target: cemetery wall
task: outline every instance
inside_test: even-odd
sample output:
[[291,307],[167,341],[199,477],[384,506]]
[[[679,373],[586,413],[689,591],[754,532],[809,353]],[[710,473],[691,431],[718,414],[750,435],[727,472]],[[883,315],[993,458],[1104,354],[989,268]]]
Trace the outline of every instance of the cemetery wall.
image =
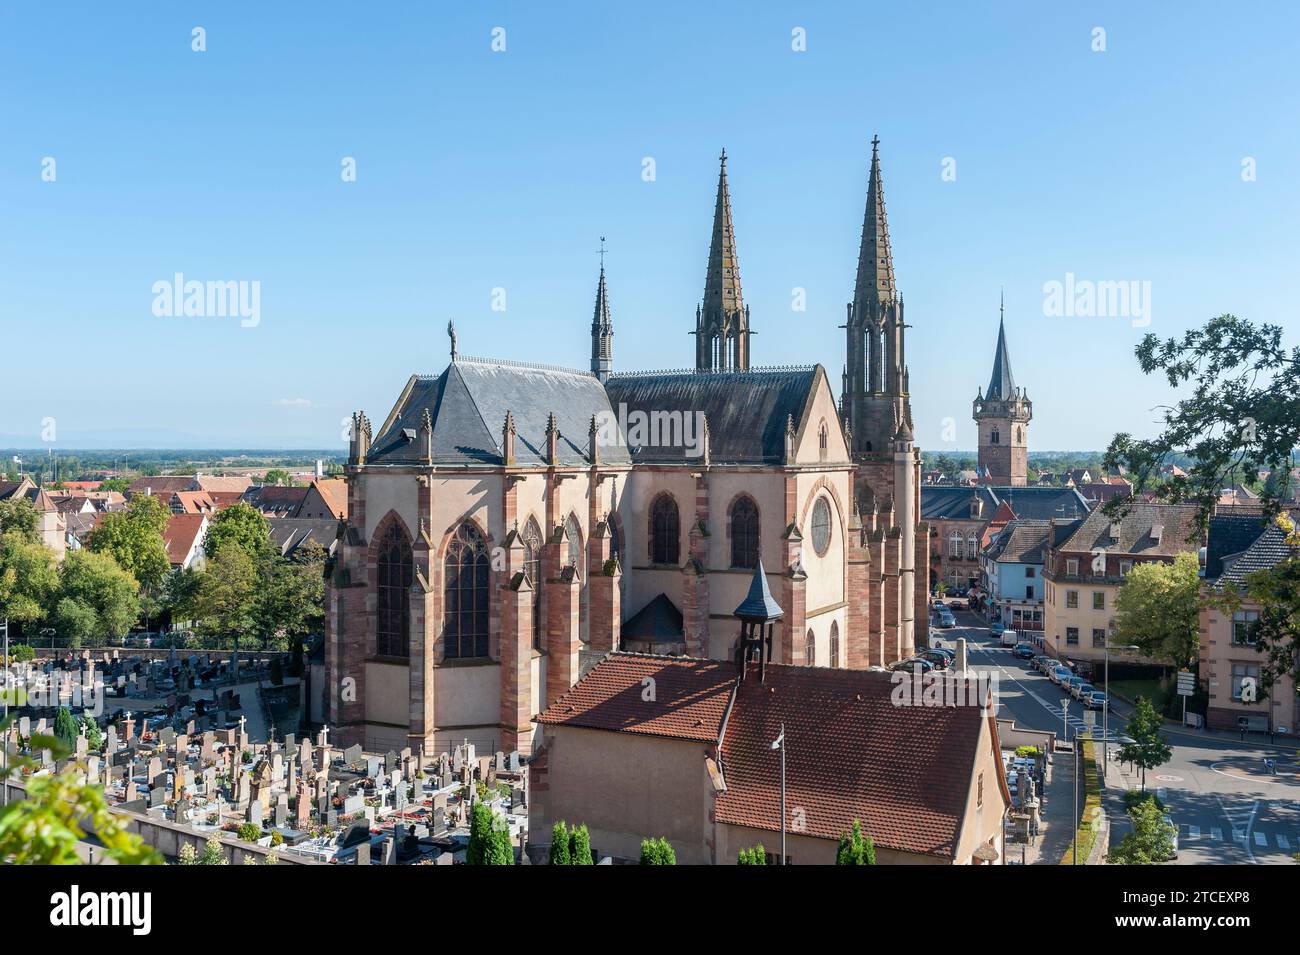
[[[125,820],[130,831],[140,836],[146,844],[156,849],[171,861],[175,859],[184,845],[192,844],[199,853],[205,848],[210,832],[201,832],[151,815],[115,809],[114,814]],[[260,865],[271,850],[254,844],[218,836],[229,864],[242,866],[246,857],[252,856]],[[312,865],[320,863],[279,850],[276,854],[278,863]],[[26,798],[25,788],[16,779],[5,782],[9,801]],[[85,830],[93,833],[93,827],[83,822]]]

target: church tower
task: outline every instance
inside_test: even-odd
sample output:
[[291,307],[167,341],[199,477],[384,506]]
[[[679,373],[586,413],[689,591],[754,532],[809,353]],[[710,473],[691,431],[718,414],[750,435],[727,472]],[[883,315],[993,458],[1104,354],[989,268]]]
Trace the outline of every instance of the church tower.
[[999,329],[991,377],[986,391],[977,393],[973,406],[973,417],[978,426],[978,466],[981,480],[1000,486],[1023,486],[1027,484],[1027,429],[1032,416],[1032,406],[1023,389],[1017,389],[1012,375],[1004,325],[1003,308],[1000,304]]
[[613,332],[603,264],[603,236],[602,239],[601,264],[591,329],[591,372],[603,383],[608,379],[612,371],[612,338]]
[[842,414],[849,427],[855,456],[885,453],[891,450],[896,433],[905,425],[909,433],[912,428],[904,341],[905,331],[903,302],[896,289],[878,153],[879,138],[873,138],[867,199],[853,301],[848,305],[847,330],[847,358],[842,391]]
[[750,347],[749,312],[743,302],[730,200],[726,172],[726,154],[724,149],[720,158],[721,164],[703,303],[697,308],[695,335],[697,339],[696,371],[741,371],[749,369]]
[[872,664],[889,664],[912,655],[918,643],[924,646],[927,635],[926,587],[916,583],[917,554],[927,554],[928,528],[920,520],[920,451],[915,447],[905,352],[904,306],[896,288],[878,152],[879,140],[873,136],[867,198],[853,300],[847,305],[847,351],[840,411],[855,463],[854,504],[870,554],[867,619],[854,623],[870,632],[866,659]]

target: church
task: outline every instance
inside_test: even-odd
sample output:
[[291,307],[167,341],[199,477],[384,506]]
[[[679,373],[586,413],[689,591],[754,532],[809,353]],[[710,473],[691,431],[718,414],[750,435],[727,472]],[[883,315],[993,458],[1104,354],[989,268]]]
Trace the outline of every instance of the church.
[[348,501],[327,585],[324,714],[343,744],[438,753],[467,739],[483,750],[531,750],[533,719],[611,649],[720,660],[737,659],[739,623],[734,614],[756,574],[763,574],[783,613],[773,631],[772,660],[800,666],[864,669],[908,658],[925,640],[927,590],[916,583],[917,552],[924,555],[929,532],[919,519],[920,455],[913,442],[902,299],[895,284],[878,149],[874,138],[854,295],[847,307],[847,350],[838,404],[824,367],[752,366],[750,312],[743,299],[724,150],[722,155],[703,299],[695,309],[695,368],[667,372],[619,370],[613,345],[614,319],[603,263],[596,285],[589,368],[580,370],[461,355],[450,325],[451,363],[437,376],[412,375],[377,428],[360,410],[353,416],[346,473]]

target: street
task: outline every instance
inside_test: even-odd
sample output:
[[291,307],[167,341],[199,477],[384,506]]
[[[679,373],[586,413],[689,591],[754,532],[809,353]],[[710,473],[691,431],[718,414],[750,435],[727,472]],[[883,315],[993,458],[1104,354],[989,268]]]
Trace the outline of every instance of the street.
[[[1158,794],[1179,830],[1179,864],[1294,864],[1293,854],[1300,852],[1300,771],[1295,750],[1271,746],[1259,736],[1246,742],[1168,725],[1164,732],[1174,750],[1170,762],[1147,773],[1147,788]],[[956,610],[957,627],[931,630],[931,640],[949,646],[960,636],[967,640],[971,668],[997,674],[1001,719],[1013,719],[1019,727],[1054,731],[1063,739],[1068,725],[1069,739],[1094,727],[1101,736],[1101,713],[1086,710],[1025,661],[1015,658],[1010,649],[1001,647],[980,618],[967,610]],[[1131,829],[1122,796],[1126,790],[1141,788],[1141,775],[1113,758],[1118,746],[1113,743],[1104,796],[1105,809],[1111,823],[1111,845],[1115,845]],[[1110,714],[1110,737],[1122,735],[1129,708],[1120,702]],[[1276,759],[1275,773],[1266,772],[1265,758]],[[1069,788],[1053,785],[1056,799],[1067,793]]]

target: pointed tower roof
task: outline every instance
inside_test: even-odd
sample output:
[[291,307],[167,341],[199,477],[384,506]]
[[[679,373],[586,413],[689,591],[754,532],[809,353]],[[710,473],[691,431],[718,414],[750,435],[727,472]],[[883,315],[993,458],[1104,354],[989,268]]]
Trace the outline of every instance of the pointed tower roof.
[[986,400],[1009,400],[1015,396],[1016,389],[1011,369],[1001,306],[1000,309],[999,331],[992,372],[988,388],[984,396]]
[[720,170],[703,305],[704,314],[730,314],[743,310],[743,301],[730,199],[726,171],[726,154],[724,149],[720,157]]
[[612,328],[612,323],[608,299],[605,272],[602,264],[600,269],[593,316],[593,329],[607,330]]
[[854,298],[855,302],[886,302],[894,300],[896,293],[890,241],[878,152],[879,137],[872,137],[872,155]]
[[747,596],[735,610],[734,615],[740,618],[767,622],[783,617],[783,611],[772,595],[768,585],[763,565],[760,560],[754,572]]

